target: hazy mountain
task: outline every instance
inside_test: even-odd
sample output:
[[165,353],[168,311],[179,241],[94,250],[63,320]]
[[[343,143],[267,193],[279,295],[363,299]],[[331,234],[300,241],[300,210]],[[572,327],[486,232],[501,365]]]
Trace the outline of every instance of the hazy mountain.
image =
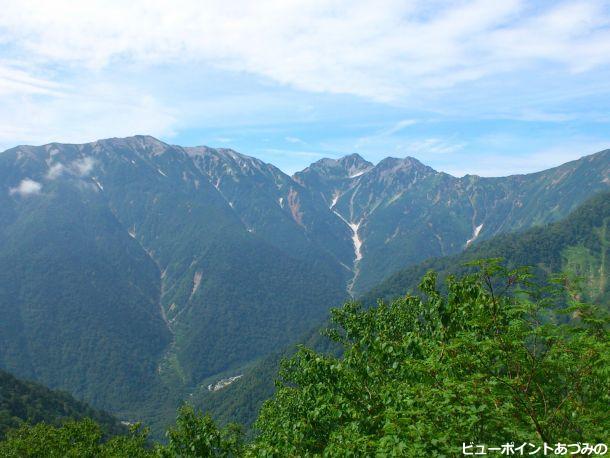
[[202,147],[186,148],[169,145],[146,135],[77,145],[59,144],[17,147],[0,154],[0,347],[0,366],[22,377],[38,380],[53,388],[67,389],[78,397],[130,419],[162,414],[158,402],[173,413],[174,403],[222,378],[240,375],[252,362],[288,345],[320,321],[350,293],[359,294],[397,270],[435,256],[458,253],[473,241],[559,219],[597,191],[610,188],[610,150],[540,173],[502,178],[456,177],[435,171],[412,158],[387,158],[375,166],[356,155],[318,161],[292,178],[273,166],[231,150]]

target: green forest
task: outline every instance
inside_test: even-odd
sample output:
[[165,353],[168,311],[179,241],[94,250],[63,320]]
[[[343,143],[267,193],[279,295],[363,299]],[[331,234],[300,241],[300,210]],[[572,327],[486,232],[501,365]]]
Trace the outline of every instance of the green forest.
[[37,383],[21,380],[4,371],[0,370],[0,440],[4,439],[8,430],[16,428],[25,423],[30,424],[44,423],[54,426],[61,426],[65,421],[70,420],[89,418],[95,420],[104,436],[108,437],[127,433],[127,428],[111,415],[105,412],[93,409],[88,405],[75,399],[69,394],[64,392],[51,390]]
[[[439,288],[445,290],[447,277],[451,275],[459,277],[477,271],[472,262],[478,259],[502,258],[504,267],[531,266],[531,272],[537,282],[545,284],[550,281],[554,272],[564,272],[569,276],[572,286],[580,289],[581,299],[599,305],[610,304],[608,257],[610,245],[607,229],[610,224],[610,193],[605,192],[593,197],[580,206],[567,217],[557,222],[511,234],[503,234],[475,244],[458,255],[430,259],[418,265],[404,268],[358,299],[366,307],[374,307],[380,298],[388,302],[403,296],[420,292],[418,286],[422,277],[430,270],[437,272]],[[237,422],[249,428],[255,421],[262,403],[273,395],[280,359],[294,354],[297,348],[293,344],[261,360],[245,372],[241,381],[215,393],[204,390],[198,392],[190,399],[196,407],[211,413],[216,420],[223,424]],[[326,322],[303,336],[299,341],[310,348],[339,355],[341,351],[340,346],[321,335],[320,330],[328,326]]]
[[610,400],[610,320],[607,309],[584,302],[576,284],[566,276],[557,276],[540,285],[529,268],[506,269],[496,258],[474,262],[475,272],[459,276],[448,275],[442,286],[432,270],[421,278],[418,295],[409,294],[367,309],[353,301],[333,310],[326,336],[342,348],[339,356],[301,346],[295,355],[282,361],[276,393],[264,404],[255,423],[254,434],[246,437],[238,424],[219,426],[209,417],[184,404],[162,444],[149,440],[145,426],[133,425],[130,434],[106,438],[95,420],[70,420],[59,426],[44,421],[33,426],[27,423],[9,431],[0,445],[1,457],[182,456],[461,456],[463,444],[546,443],[603,443],[610,430],[610,417],[607,413]]

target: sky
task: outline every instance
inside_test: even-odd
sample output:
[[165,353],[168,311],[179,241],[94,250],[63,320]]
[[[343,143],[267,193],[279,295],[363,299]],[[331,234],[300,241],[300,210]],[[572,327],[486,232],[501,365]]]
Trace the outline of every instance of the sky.
[[412,156],[437,169],[460,177],[466,173],[493,176],[539,171],[610,147],[610,1],[424,0],[269,0],[248,1],[185,0],[75,1],[61,0],[0,0],[0,151],[19,144],[82,143],[103,138],[147,134],[173,144],[231,148],[272,163],[290,174],[321,158],[357,153],[374,163],[388,156]]

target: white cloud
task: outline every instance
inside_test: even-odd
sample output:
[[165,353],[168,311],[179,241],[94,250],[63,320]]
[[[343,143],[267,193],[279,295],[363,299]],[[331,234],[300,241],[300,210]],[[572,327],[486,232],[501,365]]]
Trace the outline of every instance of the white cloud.
[[55,163],[50,166],[48,171],[45,177],[48,180],[54,180],[58,178],[62,175],[65,170],[65,168],[63,164],[59,163]]
[[92,171],[94,167],[96,162],[94,158],[90,157],[85,157],[75,161],[71,164],[71,168],[75,170],[75,171],[79,177],[85,177],[89,175]]
[[[51,6],[45,0],[8,0],[3,3],[3,12],[0,16],[0,40],[13,45],[40,61],[62,62],[94,68],[133,63],[147,65],[197,61],[218,67],[262,76],[303,90],[353,94],[380,100],[395,100],[418,91],[445,88],[491,75],[528,68],[533,64],[555,64],[570,72],[583,72],[610,63],[610,18],[606,2],[593,0],[539,3],[516,0],[493,2],[486,0],[463,1],[365,0],[308,0],[214,1],[178,0],[171,2],[143,0],[121,1],[96,0],[75,3],[69,0],[55,0]],[[32,82],[31,90],[48,90],[44,83]]]
[[428,138],[426,139],[414,141],[404,146],[404,149],[407,154],[412,155],[425,157],[432,155],[445,154],[454,153],[463,149],[466,145],[463,143],[437,138]]
[[32,195],[39,194],[42,188],[41,184],[33,180],[27,178],[22,180],[16,188],[10,188],[9,193],[10,195],[18,194],[24,197]]
[[0,148],[8,148],[20,143],[33,144],[49,143],[55,141],[73,143],[82,143],[102,138],[128,136],[140,133],[166,137],[173,136],[176,117],[173,112],[143,90],[127,84],[95,81],[79,83],[61,96],[45,96],[26,94],[15,94],[0,96],[2,107],[0,111]]
[[456,163],[440,168],[444,171],[458,177],[470,174],[488,177],[492,177],[531,173],[558,166],[581,157],[601,151],[608,148],[608,142],[589,142],[581,140],[577,142],[535,150],[529,153],[517,156],[494,153],[479,155],[473,160],[468,160],[468,154],[464,154],[461,163]]

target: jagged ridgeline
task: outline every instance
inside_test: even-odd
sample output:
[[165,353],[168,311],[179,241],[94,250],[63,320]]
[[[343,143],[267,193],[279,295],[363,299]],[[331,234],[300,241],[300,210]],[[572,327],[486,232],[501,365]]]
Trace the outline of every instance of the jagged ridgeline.
[[99,424],[103,433],[108,437],[127,433],[127,427],[121,424],[117,419],[106,413],[95,409],[85,403],[78,401],[67,393],[51,390],[37,383],[20,380],[5,371],[0,370],[0,441],[4,439],[8,430],[18,428],[22,423],[35,424],[42,422],[60,427],[67,419],[76,420],[86,418],[91,418]]
[[[168,145],[147,135],[75,145],[20,146],[0,154],[0,333],[0,366],[19,376],[65,390],[128,421],[143,420],[161,425],[172,419],[177,403],[202,391],[216,394],[247,383],[246,370],[259,360],[290,344],[325,318],[329,309],[349,296],[362,294],[396,271],[429,258],[460,253],[465,247],[500,234],[559,220],[595,193],[610,187],[610,151],[604,151],[539,173],[501,178],[455,177],[435,171],[412,158],[387,158],[375,166],[356,155],[322,160],[291,177],[271,165],[228,149],[190,148]],[[569,255],[574,262],[585,262],[587,253],[578,250]],[[216,392],[206,391],[208,386],[224,386]]]
[[[588,200],[563,220],[516,233],[499,235],[470,247],[462,253],[454,256],[435,258],[399,271],[359,298],[366,307],[374,306],[380,298],[388,302],[407,293],[419,294],[418,285],[424,275],[431,270],[438,273],[440,285],[450,274],[460,276],[477,270],[468,264],[478,259],[502,258],[504,267],[511,268],[530,265],[540,284],[547,284],[552,274],[565,273],[572,280],[581,283],[572,286],[581,288],[581,299],[610,309],[610,192],[603,192]],[[212,411],[221,422],[237,421],[250,426],[255,419],[263,401],[272,396],[280,359],[294,353],[295,347],[291,346],[264,359],[245,372],[242,382],[217,393],[201,392],[196,401],[202,409]],[[320,334],[320,330],[328,325],[324,324],[301,339],[304,344],[319,351],[333,351],[329,340]]]

